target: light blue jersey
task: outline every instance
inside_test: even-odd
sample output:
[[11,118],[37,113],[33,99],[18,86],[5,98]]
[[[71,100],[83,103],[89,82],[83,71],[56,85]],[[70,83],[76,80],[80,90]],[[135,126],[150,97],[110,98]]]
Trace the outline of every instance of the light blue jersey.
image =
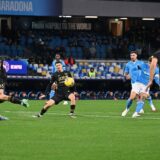
[[[141,64],[143,65],[139,65],[140,68],[139,69],[140,71],[138,76],[136,82],[139,82],[145,85],[147,85],[149,83],[150,77],[150,68],[149,64],[145,63]],[[155,71],[154,78],[155,82],[159,85],[159,68],[157,67]]]
[[50,100],[53,96],[54,98],[55,93],[54,89],[53,91],[52,89],[49,94],[49,98]]
[[149,64],[144,63],[143,65],[139,65],[140,69],[139,76],[138,74],[137,81],[135,81],[143,84],[146,85],[149,83],[150,75],[150,68]]
[[126,66],[124,72],[125,74],[129,74],[131,78],[131,82],[132,84],[135,83],[139,74],[139,71],[138,66],[142,65],[144,62],[139,60],[134,61],[136,62],[130,61],[126,64]]

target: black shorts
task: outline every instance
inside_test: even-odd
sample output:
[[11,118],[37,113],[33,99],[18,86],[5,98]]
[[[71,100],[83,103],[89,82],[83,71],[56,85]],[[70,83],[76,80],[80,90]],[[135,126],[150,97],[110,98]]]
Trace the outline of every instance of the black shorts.
[[69,100],[68,97],[71,93],[72,92],[68,92],[64,94],[60,94],[56,93],[55,94],[51,99],[55,101],[55,104],[57,104],[62,101],[65,100]]

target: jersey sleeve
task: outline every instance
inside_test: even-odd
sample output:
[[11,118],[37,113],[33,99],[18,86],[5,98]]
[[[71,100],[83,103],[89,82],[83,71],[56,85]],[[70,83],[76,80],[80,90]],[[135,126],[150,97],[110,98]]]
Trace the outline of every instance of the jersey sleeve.
[[62,59],[61,63],[62,63],[63,70],[66,70],[66,65],[64,61]]
[[55,73],[56,69],[55,63],[55,59],[52,63],[52,73]]
[[124,74],[129,74],[129,64],[127,63],[124,69]]
[[49,83],[46,88],[45,93],[45,95],[48,95],[50,93],[52,84],[55,82],[56,82],[56,74],[53,74]]

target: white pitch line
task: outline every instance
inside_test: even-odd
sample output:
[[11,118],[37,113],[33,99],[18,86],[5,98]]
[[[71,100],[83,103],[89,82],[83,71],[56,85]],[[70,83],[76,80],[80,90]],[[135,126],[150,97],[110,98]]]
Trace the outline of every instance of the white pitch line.
[[[8,110],[4,111],[5,112],[6,112],[10,113],[8,112],[19,113],[34,113],[32,114],[37,113],[39,112],[37,111],[33,111],[35,112],[31,111],[6,111]],[[111,116],[117,116],[121,115],[121,112],[118,114],[119,113],[115,114],[117,112],[105,112],[110,115],[111,113]],[[151,111],[153,112],[145,112],[144,115],[151,115],[159,113],[159,117],[160,116],[160,112],[155,112]],[[50,111],[45,114],[62,114],[59,112],[50,112]],[[93,115],[93,113],[89,112],[83,112],[84,114],[89,115]],[[102,113],[103,112],[94,112],[94,114],[98,115]],[[128,113],[134,113],[134,111],[132,112],[132,111]],[[101,116],[103,116],[102,114]],[[106,116],[105,114],[104,116]]]
[[144,120],[142,119],[149,120],[160,120],[160,117],[142,117],[134,118],[125,116],[127,117],[122,117],[120,114],[119,116],[115,115],[116,116],[108,115],[103,116],[101,115],[79,115],[85,117],[89,117],[102,118],[113,118],[126,119],[126,118],[129,119],[140,119]]
[[[121,115],[106,115],[90,114],[79,114],[76,116],[83,117],[98,118],[112,118],[127,119],[134,119],[149,120],[160,120],[160,117],[143,117],[143,114],[142,117],[134,118],[126,116],[127,117],[121,117]],[[26,111],[27,112],[21,111],[6,111],[4,112],[22,114],[32,114],[31,116],[37,113],[38,112]],[[51,115],[66,116],[68,115],[63,113],[57,112],[49,112],[45,114]]]

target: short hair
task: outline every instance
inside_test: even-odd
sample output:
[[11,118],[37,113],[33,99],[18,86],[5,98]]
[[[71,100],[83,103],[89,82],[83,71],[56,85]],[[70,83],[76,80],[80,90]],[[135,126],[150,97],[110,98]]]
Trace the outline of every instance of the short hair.
[[134,54],[133,53],[137,55],[138,55],[138,52],[136,51],[131,51],[130,54]]
[[63,64],[59,61],[57,61],[56,60],[55,65],[57,64],[61,64],[61,65]]
[[151,62],[153,57],[154,56],[152,56],[148,58],[148,61]]
[[61,56],[60,53],[56,53],[55,56],[57,55]]

